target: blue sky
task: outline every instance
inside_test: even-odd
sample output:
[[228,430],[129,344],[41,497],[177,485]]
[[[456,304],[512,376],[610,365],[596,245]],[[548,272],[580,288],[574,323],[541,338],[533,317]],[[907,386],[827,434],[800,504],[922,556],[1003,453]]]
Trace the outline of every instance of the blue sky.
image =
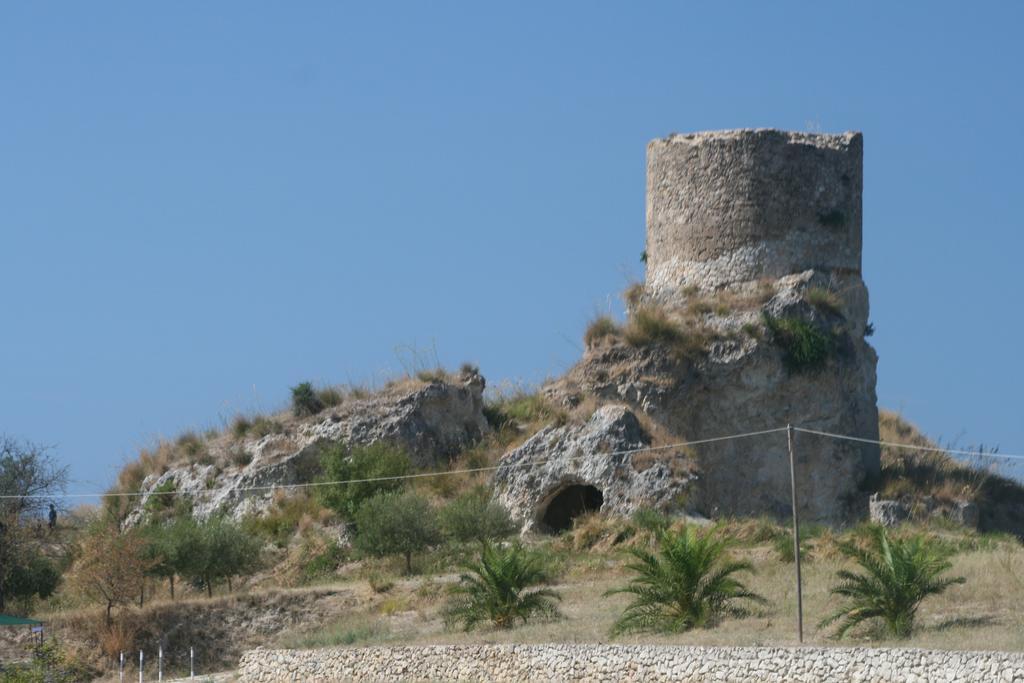
[[239,411],[277,408],[299,380],[373,382],[435,352],[444,364],[476,361],[490,381],[536,381],[563,371],[579,357],[581,331],[595,312],[618,308],[617,294],[643,271],[645,144],[674,131],[752,127],[865,132],[864,273],[872,298],[880,405],[900,410],[934,436],[1024,452],[1024,422],[1018,391],[1023,375],[1020,257],[1024,244],[1021,159],[1024,155],[1021,28],[1024,4],[944,3],[317,3],[185,3],[4,3],[0,15],[0,431],[51,445],[73,467],[74,491],[103,489],[139,447],[189,428],[217,426]]

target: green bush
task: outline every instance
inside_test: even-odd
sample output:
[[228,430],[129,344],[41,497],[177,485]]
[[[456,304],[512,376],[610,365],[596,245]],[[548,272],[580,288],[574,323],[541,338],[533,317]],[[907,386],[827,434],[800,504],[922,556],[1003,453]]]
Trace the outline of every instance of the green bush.
[[515,533],[517,528],[504,507],[490,500],[487,489],[483,487],[478,487],[459,496],[440,511],[441,526],[445,533],[454,540],[462,542],[499,540]]
[[496,396],[485,401],[483,412],[490,426],[497,431],[514,430],[536,423],[543,422],[562,424],[567,420],[567,414],[550,403],[543,395],[536,391],[531,392],[519,387],[514,391]]
[[230,429],[235,438],[243,438],[253,426],[253,422],[243,415],[236,415],[231,424]]
[[303,563],[301,570],[304,580],[309,581],[332,575],[345,559],[345,551],[336,541],[328,541],[325,548],[315,554]]
[[765,599],[752,592],[734,576],[739,573],[752,571],[751,562],[731,560],[726,553],[730,542],[717,528],[699,532],[691,525],[680,532],[664,532],[660,538],[660,547],[657,555],[636,548],[630,549],[635,560],[626,567],[636,574],[626,587],[609,591],[605,594],[629,593],[633,599],[613,626],[612,634],[648,631],[670,633],[711,626],[724,615],[741,616],[747,614],[747,610],[738,604],[745,601],[765,605]]
[[764,320],[766,326],[772,334],[774,342],[782,349],[784,365],[793,372],[815,371],[823,367],[827,361],[837,351],[837,341],[834,334],[825,333],[810,323],[799,318],[791,317],[775,318],[765,313]]
[[412,556],[441,541],[441,536],[436,513],[428,501],[416,492],[387,492],[381,493],[362,504],[355,516],[355,548],[370,555],[381,557],[400,555],[404,557],[406,572],[412,573]]
[[153,489],[150,496],[146,499],[145,510],[148,512],[157,514],[174,508],[177,496],[176,489],[176,481],[173,479],[169,479]]
[[304,382],[297,385],[291,389],[292,397],[292,407],[294,415],[298,417],[303,417],[315,415],[324,409],[324,405],[313,388],[311,382]]
[[633,514],[631,518],[634,525],[638,528],[659,535],[668,530],[672,521],[667,515],[660,511],[649,508],[639,508]]
[[955,552],[953,548],[918,534],[903,538],[891,538],[884,527],[869,527],[865,544],[853,539],[839,545],[841,552],[860,566],[860,574],[845,569],[837,572],[838,583],[830,593],[846,600],[845,604],[821,622],[820,628],[840,621],[834,636],[841,639],[850,629],[866,622],[879,622],[890,636],[908,638],[912,633],[917,611],[922,601],[929,596],[940,594],[952,585],[965,583],[964,577],[941,577],[952,565],[949,559]]
[[492,623],[496,628],[510,629],[519,621],[526,623],[533,617],[553,618],[559,615],[554,603],[562,597],[549,587],[535,587],[549,580],[541,558],[517,543],[502,548],[485,541],[478,560],[466,564],[458,583],[452,587],[450,600],[444,611],[445,624],[449,628],[460,626],[467,632],[482,623]]
[[[352,519],[363,502],[382,492],[399,490],[405,486],[405,480],[386,478],[406,476],[412,469],[411,463],[404,450],[397,446],[382,442],[365,446],[348,447],[340,443],[330,445],[322,452],[320,460],[322,475],[318,481],[331,482],[360,480],[353,483],[323,485],[317,487],[317,495],[322,504],[348,519]],[[375,479],[379,481],[361,481]]]

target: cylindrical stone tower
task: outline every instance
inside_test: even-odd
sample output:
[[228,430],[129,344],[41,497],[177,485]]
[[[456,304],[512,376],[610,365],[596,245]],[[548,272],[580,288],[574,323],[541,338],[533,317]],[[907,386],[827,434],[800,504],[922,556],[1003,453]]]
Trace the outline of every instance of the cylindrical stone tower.
[[657,298],[671,297],[676,290],[695,286],[702,289],[811,270],[860,275],[861,261],[862,134],[809,134],[763,129],[696,133],[655,140],[648,144],[647,197],[647,290]]

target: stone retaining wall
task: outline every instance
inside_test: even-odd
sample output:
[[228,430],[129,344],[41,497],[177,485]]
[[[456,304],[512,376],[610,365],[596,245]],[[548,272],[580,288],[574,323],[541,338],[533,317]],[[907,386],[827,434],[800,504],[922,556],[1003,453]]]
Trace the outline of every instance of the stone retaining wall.
[[342,648],[319,650],[255,650],[244,653],[239,666],[242,682],[379,680],[460,681],[740,681],[781,682],[856,681],[865,683],[877,681],[925,682],[940,681],[1024,681],[1024,653],[935,651],[918,649],[697,647],[556,644],[552,645],[489,645],[402,647]]

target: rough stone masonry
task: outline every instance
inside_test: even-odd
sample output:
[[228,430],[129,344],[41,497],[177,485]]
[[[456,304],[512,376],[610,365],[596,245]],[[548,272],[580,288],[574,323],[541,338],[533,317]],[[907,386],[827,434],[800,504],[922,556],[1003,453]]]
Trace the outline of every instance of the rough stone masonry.
[[[548,397],[570,409],[595,402],[640,416],[662,436],[660,443],[732,435],[793,425],[877,440],[876,354],[868,343],[868,294],[861,277],[862,203],[862,137],[860,133],[808,134],[769,130],[737,130],[671,136],[648,144],[646,280],[626,301],[631,314],[654,311],[677,322],[690,347],[684,355],[659,343],[639,344],[624,334],[609,334],[589,343],[581,362],[545,389]],[[602,436],[593,430],[604,422],[592,420],[587,425],[538,436],[505,457],[495,479],[498,498],[528,530],[554,517],[564,521],[569,503],[626,515],[643,506],[707,516],[790,514],[790,478],[785,433],[699,445],[690,450],[687,467],[672,453],[675,475],[637,476],[658,462],[613,454],[631,442],[658,444],[650,435]],[[797,481],[802,515],[806,520],[839,525],[867,517],[871,478],[880,467],[878,446],[797,434]],[[792,328],[812,332],[829,351],[814,367],[797,367],[791,360]],[[617,457],[609,468],[597,461]]]

